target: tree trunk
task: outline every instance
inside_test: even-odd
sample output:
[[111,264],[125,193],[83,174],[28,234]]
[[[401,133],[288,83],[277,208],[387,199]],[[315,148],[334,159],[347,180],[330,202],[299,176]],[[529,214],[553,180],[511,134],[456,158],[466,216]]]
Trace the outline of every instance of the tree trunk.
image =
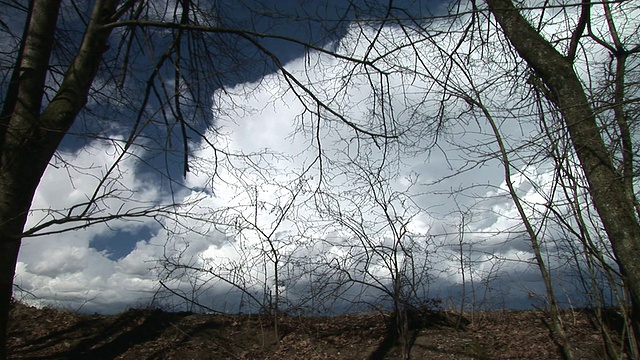
[[42,100],[45,93],[45,83],[61,0],[39,0],[30,2],[29,18],[26,23],[22,42],[2,111],[0,133],[0,328],[0,359],[7,358],[6,347],[9,305],[11,301],[14,275],[22,235],[31,203],[40,180],[59,144],[80,111],[86,103],[90,86],[94,79],[103,54],[106,49],[110,31],[100,27],[104,22],[109,21],[115,12],[118,1],[112,0],[97,1],[77,55],[70,65],[60,86],[52,100],[42,109]]
[[637,333],[640,308],[640,261],[640,225],[636,216],[632,194],[629,196],[623,177],[616,169],[609,157],[608,152],[599,130],[594,112],[590,105],[579,78],[574,70],[572,61],[560,53],[531,26],[515,7],[511,0],[486,0],[490,10],[498,21],[506,36],[521,56],[544,82],[550,91],[552,99],[562,114],[574,148],[586,177],[594,204],[610,241],[625,283],[630,292]]

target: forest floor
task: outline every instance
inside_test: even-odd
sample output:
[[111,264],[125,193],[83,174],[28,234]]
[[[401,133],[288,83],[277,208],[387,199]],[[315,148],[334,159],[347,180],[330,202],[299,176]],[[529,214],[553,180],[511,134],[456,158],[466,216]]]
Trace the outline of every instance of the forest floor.
[[[335,317],[299,317],[283,316],[278,319],[278,337],[275,333],[273,317],[253,315],[214,315],[166,312],[159,310],[129,310],[116,315],[87,315],[64,310],[47,308],[39,309],[14,302],[10,315],[9,344],[9,359],[292,359],[401,359],[400,348],[393,337],[388,314],[373,314],[343,315]],[[551,337],[543,313],[536,311],[493,311],[468,314],[460,321],[457,315],[444,311],[429,311],[413,316],[411,330],[411,359],[562,359],[561,353]],[[575,310],[564,314],[577,359],[601,359],[603,355],[598,333],[591,323],[587,312]]]

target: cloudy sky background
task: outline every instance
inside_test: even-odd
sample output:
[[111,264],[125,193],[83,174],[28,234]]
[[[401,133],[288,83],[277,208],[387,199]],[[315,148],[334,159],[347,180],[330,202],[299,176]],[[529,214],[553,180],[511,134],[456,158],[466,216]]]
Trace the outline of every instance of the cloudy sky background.
[[[353,220],[371,224],[371,238],[385,243],[393,236],[380,220],[379,208],[362,193],[362,173],[354,165],[382,164],[384,146],[365,136],[357,136],[350,128],[325,112],[316,138],[317,116],[304,112],[303,105],[278,73],[212,93],[216,129],[208,129],[205,140],[192,138],[190,164],[192,170],[172,195],[147,174],[143,145],[120,157],[125,135],[114,132],[102,134],[113,140],[92,140],[80,148],[60,151],[46,172],[34,200],[28,229],[56,216],[55,209],[80,213],[74,205],[84,202],[98,190],[130,201],[107,198],[99,204],[107,211],[135,210],[148,204],[179,202],[191,204],[175,211],[189,214],[189,218],[142,218],[98,224],[79,230],[24,239],[15,281],[24,300],[90,312],[115,313],[131,306],[146,306],[159,288],[158,277],[166,274],[157,260],[178,258],[185,264],[220,271],[228,264],[247,265],[243,280],[257,298],[265,288],[273,290],[273,273],[258,250],[268,248],[262,235],[248,228],[249,221],[269,235],[280,212],[297,193],[292,210],[273,234],[289,259],[329,260],[344,255],[349,241],[356,241],[353,235],[314,212],[313,190],[332,191],[345,214],[363,210]],[[392,95],[385,116],[392,117],[399,126],[412,126],[414,146],[390,145],[384,172],[391,180],[382,186],[389,196],[401,194],[391,203],[410,220],[407,227],[416,240],[427,240],[417,260],[428,260],[431,279],[424,296],[443,299],[448,304],[458,304],[463,283],[459,255],[460,224],[464,214],[466,281],[473,276],[477,299],[483,306],[522,308],[538,302],[544,291],[536,268],[530,261],[533,256],[513,203],[507,195],[502,164],[483,155],[498,151],[487,124],[462,101],[450,101],[446,110],[447,125],[439,135],[437,146],[432,146],[435,139],[431,121],[435,120],[441,93],[426,76],[399,73],[380,85]],[[356,124],[370,124],[371,90],[364,73],[352,75],[350,87],[337,98],[333,95],[354,65],[314,52],[288,61],[286,71],[296,75]],[[528,91],[512,87],[513,78],[501,76],[500,61],[489,61],[485,53],[484,62],[468,70],[477,86],[490,85],[483,98],[496,113],[505,140],[514,148],[535,138],[536,130],[526,107],[507,114],[501,110]],[[225,283],[204,273],[198,279],[164,280],[180,293],[216,310],[239,312],[241,294]],[[535,144],[512,157],[519,171],[513,183],[526,203],[542,205],[553,176],[549,163],[526,164],[525,156],[540,150]],[[355,23],[336,47],[347,53],[361,54],[368,50],[366,41],[354,42],[364,29]],[[446,73],[432,43],[420,42],[421,57],[438,78]],[[381,31],[375,52],[407,41],[407,35],[395,27]],[[294,303],[317,278],[312,275],[280,288]],[[369,287],[356,286],[344,290],[343,298],[367,301],[380,294]],[[413,50],[406,48],[392,57],[396,64],[415,66]],[[456,68],[451,73],[451,84],[469,91],[468,82]],[[575,290],[564,280],[561,269],[554,275],[564,284],[560,298],[576,297]],[[210,143],[230,153],[257,154],[248,158],[225,157],[211,149]],[[454,48],[457,33],[436,39],[442,47]],[[495,33],[489,33],[490,48],[500,49],[504,45]],[[383,278],[389,277],[384,267],[373,264],[370,270]],[[322,145],[323,173],[316,161],[319,137]],[[175,298],[154,305],[180,304],[182,300]],[[282,274],[298,274],[287,265]],[[471,52],[470,65],[481,56]],[[370,28],[365,30],[370,40],[375,33]],[[557,35],[558,27],[546,31]],[[328,240],[310,243],[311,238]],[[189,292],[199,286],[197,295]],[[218,177],[211,178],[215,167]]]

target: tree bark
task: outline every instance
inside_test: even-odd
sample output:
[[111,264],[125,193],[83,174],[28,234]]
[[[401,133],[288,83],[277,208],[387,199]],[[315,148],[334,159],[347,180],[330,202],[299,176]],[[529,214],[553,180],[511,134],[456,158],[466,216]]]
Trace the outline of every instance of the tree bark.
[[7,357],[6,349],[8,316],[21,238],[35,191],[44,172],[62,139],[87,101],[89,89],[94,79],[107,44],[110,32],[101,27],[115,12],[118,1],[114,0],[97,1],[77,55],[68,68],[61,84],[52,100],[42,109],[42,100],[45,93],[45,83],[61,0],[38,0],[30,3],[30,10],[20,52],[17,59],[2,113],[0,132],[0,322],[0,360]]
[[[35,189],[33,179],[25,178],[18,173],[30,164],[30,159],[21,157],[18,149],[31,142],[29,134],[37,124],[37,118],[40,111],[49,60],[61,0],[31,2],[20,51],[14,68],[9,89],[5,97],[5,102],[2,114],[0,168],[0,359],[8,358],[6,346],[9,309],[12,296],[14,275],[21,242],[21,236]],[[25,139],[22,134],[27,135]]]
[[640,307],[640,261],[640,226],[635,211],[633,199],[628,194],[624,179],[609,158],[607,149],[597,124],[595,114],[590,105],[579,78],[574,70],[572,60],[558,52],[521,14],[511,0],[486,0],[490,10],[497,20],[508,39],[520,55],[543,81],[550,91],[552,99],[558,107],[562,115],[575,151],[587,180],[592,199],[609,239],[624,281],[630,293],[637,330]]

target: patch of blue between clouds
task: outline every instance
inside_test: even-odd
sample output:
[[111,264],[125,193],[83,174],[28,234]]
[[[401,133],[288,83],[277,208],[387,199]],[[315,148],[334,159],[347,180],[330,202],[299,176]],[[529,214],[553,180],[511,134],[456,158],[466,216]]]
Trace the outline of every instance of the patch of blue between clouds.
[[90,247],[98,251],[105,253],[110,260],[116,261],[125,257],[135,249],[137,242],[149,239],[155,234],[149,227],[142,227],[131,231],[114,230],[94,237],[90,243]]

